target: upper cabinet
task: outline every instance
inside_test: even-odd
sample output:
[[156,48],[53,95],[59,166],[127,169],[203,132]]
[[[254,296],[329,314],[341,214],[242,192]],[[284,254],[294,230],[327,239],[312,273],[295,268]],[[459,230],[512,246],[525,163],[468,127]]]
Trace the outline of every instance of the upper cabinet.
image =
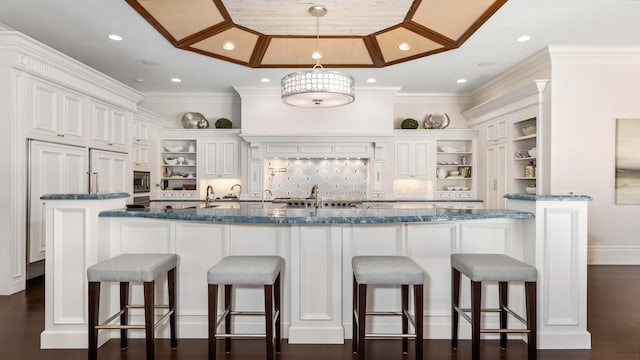
[[91,100],[89,105],[91,124],[91,146],[107,150],[127,152],[126,131],[126,123],[130,121],[129,117],[129,113],[100,102]]
[[200,152],[199,158],[203,160],[199,170],[201,178],[240,178],[239,139],[203,139],[198,141],[198,148]]
[[505,142],[507,139],[507,119],[498,119],[494,120],[488,122],[486,126],[486,139],[487,143],[494,143]]
[[430,169],[432,168],[430,159],[431,147],[431,141],[421,140],[406,140],[402,139],[395,142],[395,172],[396,178],[412,178],[423,179],[432,177]]
[[28,76],[26,83],[26,106],[27,126],[30,136],[41,139],[78,145],[84,145],[86,141],[86,127],[84,122],[86,115],[86,98],[82,95],[52,84],[47,81]]
[[149,125],[142,121],[134,119],[132,130],[132,140],[133,144],[147,145],[149,141]]

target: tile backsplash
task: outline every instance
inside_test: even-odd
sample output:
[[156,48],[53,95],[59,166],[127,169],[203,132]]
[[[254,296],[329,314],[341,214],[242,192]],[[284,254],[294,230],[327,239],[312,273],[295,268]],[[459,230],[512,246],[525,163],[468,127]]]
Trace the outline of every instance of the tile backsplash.
[[294,197],[301,198],[308,197],[314,183],[319,185],[320,196],[338,199],[349,198],[365,199],[367,195],[367,160],[355,159],[271,159],[267,161],[265,172],[267,179],[266,188],[272,191],[273,197]]

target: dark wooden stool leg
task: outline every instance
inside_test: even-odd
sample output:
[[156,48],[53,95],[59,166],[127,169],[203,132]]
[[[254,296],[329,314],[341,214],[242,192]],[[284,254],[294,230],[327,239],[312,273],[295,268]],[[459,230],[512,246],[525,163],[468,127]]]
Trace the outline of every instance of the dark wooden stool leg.
[[525,287],[527,327],[529,331],[527,339],[528,341],[528,360],[535,360],[537,356],[537,297],[536,282],[526,282]]
[[[505,309],[508,305],[508,282],[499,282],[499,299],[500,305],[499,303],[500,313],[500,329],[507,329],[507,312]],[[507,333],[500,333],[500,345],[501,349],[506,349],[507,345]]]
[[281,353],[281,315],[280,311],[281,307],[281,297],[280,274],[278,274],[275,281],[274,288],[274,299],[275,311],[277,312],[278,316],[275,321],[276,353]]
[[[224,291],[225,303],[224,307],[227,312],[224,322],[225,326],[225,333],[230,335],[231,331],[231,321],[232,315],[231,317],[232,305],[232,285],[224,285]],[[225,341],[225,352],[230,354],[231,350],[231,339],[227,337],[224,341]]]
[[266,342],[267,360],[275,360],[274,338],[274,334],[273,330],[274,326],[273,317],[273,285],[264,285],[265,315],[266,338]]
[[[409,285],[401,285],[401,295],[402,317],[401,315],[402,321],[402,334],[408,334],[408,319],[406,314],[408,313],[408,309]],[[408,340],[405,336],[402,339],[402,352],[407,354],[408,350]]]
[[216,335],[217,309],[218,287],[216,284],[209,284],[208,287],[208,360],[214,360],[216,356]]
[[169,318],[170,324],[171,349],[177,349],[176,326],[176,289],[176,269],[174,268],[168,272],[168,293],[169,309],[172,313]]
[[416,360],[423,360],[423,285],[414,285],[414,302],[415,329],[416,339],[415,337],[416,345],[415,343]]
[[358,287],[355,276],[353,276],[352,304],[352,352],[357,354],[358,346],[358,323],[356,315],[357,309]]
[[144,282],[144,302],[145,324],[146,360],[155,360],[154,344],[155,346],[154,337],[154,323],[155,295],[154,291],[155,287],[155,281],[148,282]]
[[471,281],[471,308],[472,330],[472,360],[479,360],[480,356],[480,342],[481,308],[481,301],[482,283],[478,281]]
[[366,320],[366,308],[367,286],[366,284],[359,284],[358,287],[358,343],[357,360],[365,360],[365,349],[366,347],[365,342]]
[[[120,321],[121,325],[128,325],[128,312],[127,307],[129,300],[129,282],[120,282],[120,310],[124,310],[120,317]],[[126,329],[120,329],[120,346],[122,350],[126,349],[128,345],[128,333]]]
[[88,360],[97,360],[97,352],[98,330],[94,327],[98,325],[99,317],[100,289],[100,282],[89,282],[88,287]]
[[451,329],[452,333],[451,340],[451,348],[456,351],[458,342],[458,329],[459,315],[457,311],[456,312],[456,307],[459,307],[460,293],[460,272],[452,267],[452,271],[451,278],[452,276],[451,295],[452,300],[451,317]]

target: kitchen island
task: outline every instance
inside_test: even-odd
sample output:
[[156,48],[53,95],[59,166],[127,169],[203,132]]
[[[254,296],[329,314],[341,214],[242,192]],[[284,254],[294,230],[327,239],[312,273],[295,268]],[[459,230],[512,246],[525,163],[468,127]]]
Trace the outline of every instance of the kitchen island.
[[[61,306],[69,312],[75,311],[79,326],[85,315],[86,280],[77,278],[67,279],[65,273],[84,273],[87,266],[121,253],[142,252],[175,253],[179,255],[178,274],[178,336],[182,338],[205,338],[207,334],[207,269],[226,255],[278,255],[284,257],[282,322],[283,336],[291,343],[341,343],[351,335],[351,257],[358,255],[407,255],[425,270],[425,338],[450,338],[450,254],[462,252],[504,253],[535,265],[538,245],[530,232],[537,220],[531,211],[464,209],[384,209],[372,207],[340,209],[293,208],[266,203],[225,203],[215,207],[159,210],[125,210],[123,201],[121,208],[101,209],[98,218],[86,218],[87,222],[97,223],[98,231],[93,238],[74,233],[83,246],[73,251],[66,251],[50,269],[55,283],[51,287],[68,289],[53,298],[59,303],[46,308],[55,314]],[[86,329],[54,321],[46,323],[41,342],[43,347],[86,347]],[[369,305],[377,311],[400,308],[400,292],[391,287],[371,287],[375,300]],[[255,309],[262,307],[260,289],[238,288],[235,299],[237,307]],[[370,325],[375,331],[396,332],[400,330],[400,319],[372,318]],[[240,318],[234,325],[236,331],[259,332],[264,328],[260,318]],[[117,283],[104,292],[105,315],[117,309]],[[510,294],[511,306],[519,312],[524,308],[521,286],[514,285]],[[84,206],[80,200],[48,200],[47,209],[78,207]],[[494,306],[497,299],[496,284],[487,284],[486,306]],[[141,300],[140,287],[132,287],[133,299]],[[61,266],[67,258],[84,260],[65,267]],[[47,238],[55,246],[56,231],[48,232]],[[468,338],[470,327],[462,325],[461,335]],[[540,347],[559,347],[554,343],[541,341]],[[167,328],[160,328],[157,336],[166,336]],[[497,317],[487,317],[489,323],[497,324]],[[166,300],[166,294],[158,293],[158,301]],[[562,341],[563,333],[554,333],[553,337]],[[463,291],[463,303],[468,300],[468,291]],[[106,341],[110,334],[106,332],[100,341]],[[65,337],[64,343],[52,340]],[[133,322],[142,320],[139,316],[134,316]]]

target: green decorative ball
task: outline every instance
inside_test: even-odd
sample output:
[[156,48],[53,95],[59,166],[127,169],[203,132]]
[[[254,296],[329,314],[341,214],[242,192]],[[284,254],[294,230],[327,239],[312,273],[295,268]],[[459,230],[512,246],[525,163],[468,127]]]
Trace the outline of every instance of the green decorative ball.
[[215,123],[215,127],[218,128],[232,128],[232,123],[229,119],[223,118],[219,118]]
[[419,125],[417,120],[411,118],[407,118],[402,121],[401,126],[402,129],[417,129]]

